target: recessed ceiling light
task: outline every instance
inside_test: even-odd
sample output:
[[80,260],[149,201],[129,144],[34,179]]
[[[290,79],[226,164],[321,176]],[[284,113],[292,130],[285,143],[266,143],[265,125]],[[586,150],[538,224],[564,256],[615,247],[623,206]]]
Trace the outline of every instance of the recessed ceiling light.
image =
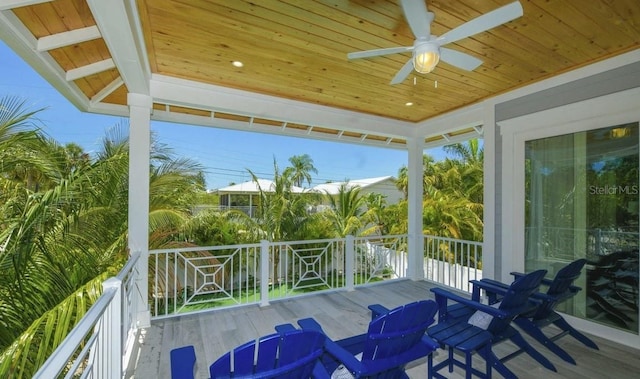
[[244,64],[240,61],[234,61],[233,60],[232,65],[239,68],[243,67]]
[[414,104],[412,102],[409,102],[405,103],[405,106],[411,106]]

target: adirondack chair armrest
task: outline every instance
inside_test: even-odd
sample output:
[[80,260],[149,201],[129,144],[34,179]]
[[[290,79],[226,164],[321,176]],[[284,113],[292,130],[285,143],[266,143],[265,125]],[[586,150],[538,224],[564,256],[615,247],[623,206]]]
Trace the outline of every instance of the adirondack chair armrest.
[[484,290],[489,298],[489,302],[492,304],[498,301],[498,296],[502,297],[507,293],[509,286],[499,282],[489,279],[483,279],[479,280],[472,280],[469,282],[473,284],[473,300],[480,301],[480,290]]
[[431,290],[436,295],[436,299],[439,309],[439,317],[442,322],[443,318],[443,315],[446,315],[447,301],[451,300],[469,307],[475,310],[479,310],[495,317],[502,319],[507,318],[511,314],[501,310],[458,295],[440,288],[432,288]]
[[514,281],[515,280],[527,274],[520,272],[511,272],[510,274],[514,277]]
[[[360,372],[364,369],[361,361],[354,356],[360,352],[356,347],[361,345],[363,346],[365,335],[359,335],[361,336],[352,337],[348,339],[337,342],[327,338],[325,342],[325,352],[330,355],[346,367],[352,372],[356,371]],[[351,346],[351,350],[347,348]],[[346,344],[346,348],[343,344]]]
[[297,329],[295,327],[295,326],[289,323],[285,324],[282,324],[275,326],[275,330],[279,333],[283,333]]
[[486,284],[487,284],[503,288],[505,288],[505,289],[509,287],[509,284],[506,284],[496,280],[485,278],[478,280],[473,280],[470,282],[478,282],[481,284],[479,285]]
[[572,284],[569,288],[570,291],[574,294],[575,294],[581,291],[582,289],[581,287],[573,285]]
[[353,348],[363,346],[367,335],[365,334],[338,341],[333,341],[328,338],[325,342],[325,351],[346,367],[351,372],[358,372],[361,377],[366,377],[373,376],[377,373],[385,371],[393,367],[397,367],[425,356],[438,349],[440,345],[430,337],[425,334],[422,339],[422,345],[418,345],[413,348],[408,350],[401,354],[388,358],[377,359],[363,363],[354,356],[362,351]]
[[372,311],[371,319],[373,320],[379,316],[381,315],[389,312],[389,309],[385,307],[380,304],[372,304],[368,306],[368,309]]
[[321,326],[315,319],[311,318],[304,318],[306,319],[301,319],[297,321],[298,325],[303,329],[307,329],[319,331],[323,333],[325,333],[324,332]]
[[427,347],[433,351],[437,350],[440,346],[440,344],[432,338],[425,334],[425,335],[422,339],[422,341]]

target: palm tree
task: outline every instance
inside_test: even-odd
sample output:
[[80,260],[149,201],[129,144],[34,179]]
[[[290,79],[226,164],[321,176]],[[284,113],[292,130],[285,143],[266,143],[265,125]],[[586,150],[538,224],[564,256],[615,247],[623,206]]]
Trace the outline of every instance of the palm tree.
[[478,139],[473,139],[463,143],[458,143],[444,147],[445,151],[457,158],[454,162],[458,163],[461,177],[462,188],[467,198],[476,203],[483,203],[483,167],[484,151],[480,144]]
[[296,186],[301,187],[305,181],[310,185],[312,180],[310,173],[318,173],[317,169],[313,166],[313,161],[307,153],[302,155],[289,157],[289,161],[292,166],[285,169],[285,174],[290,177],[290,178]]
[[330,204],[330,208],[326,215],[332,224],[334,229],[334,237],[341,238],[355,234],[363,227],[363,221],[362,217],[365,211],[365,198],[360,195],[361,188],[358,186],[352,186],[345,182],[340,185],[339,190],[337,195],[331,195],[327,192],[327,196]]
[[364,221],[370,226],[362,232],[362,235],[382,235],[387,234],[389,224],[386,216],[387,208],[386,197],[382,194],[370,192],[364,196],[364,201],[366,205],[366,211],[363,216]]
[[[427,154],[423,154],[423,188],[425,188],[432,184],[432,181],[434,177],[434,163],[435,161],[433,157]],[[396,180],[396,186],[399,190],[403,192],[405,200],[408,198],[408,185],[409,181],[408,174],[408,169],[406,166],[402,166],[398,172],[398,176]]]
[[404,194],[405,201],[408,197],[408,183],[409,185],[408,179],[409,181],[408,174],[408,168],[407,166],[403,166],[399,169],[395,183],[397,188]]
[[[257,222],[264,236],[271,241],[290,241],[304,238],[307,228],[311,224],[312,218],[308,217],[307,208],[314,195],[297,193],[293,191],[293,179],[294,171],[286,170],[281,174],[274,158],[274,179],[272,188],[262,188],[256,175],[249,170],[253,180],[258,184],[259,198]],[[273,251],[273,275],[277,277],[280,264],[280,251]],[[274,277],[274,282],[280,278]]]
[[[53,141],[46,141],[41,150],[31,149],[28,163],[39,175],[39,182],[47,185],[38,187],[26,185],[23,179],[11,181],[7,179],[13,171],[14,166],[0,173],[4,184],[14,183],[15,189],[2,205],[3,218],[0,222],[0,240],[5,242],[0,259],[0,269],[4,273],[0,279],[0,377],[30,377],[44,361],[99,296],[104,279],[117,273],[127,259],[128,140],[123,133],[116,133],[104,139],[102,149],[93,161],[69,166],[64,163],[69,161],[66,151]],[[200,167],[188,161],[174,159],[165,151],[155,145],[151,158],[150,205],[150,245],[161,247],[168,242],[167,233],[157,233],[174,229],[189,215],[190,203]]]

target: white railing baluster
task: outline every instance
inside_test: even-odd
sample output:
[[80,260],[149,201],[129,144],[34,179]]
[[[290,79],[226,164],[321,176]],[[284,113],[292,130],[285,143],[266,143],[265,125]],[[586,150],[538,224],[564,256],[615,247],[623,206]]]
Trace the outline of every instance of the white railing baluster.
[[[459,240],[449,238],[432,236],[424,236],[425,240],[424,246],[425,250],[425,265],[430,271],[425,279],[464,291],[470,291],[469,279],[482,279],[482,271],[479,266],[481,257],[482,246],[482,242]],[[448,259],[448,254],[453,254],[453,259]],[[472,251],[474,256],[473,261],[471,258]]]
[[260,244],[260,296],[260,306],[267,306],[269,303],[269,281],[270,263],[269,254],[270,250],[268,241],[262,240]]
[[343,258],[344,260],[344,275],[345,279],[346,289],[350,291],[354,290],[354,278],[356,257],[355,250],[355,238],[351,235],[346,236]]

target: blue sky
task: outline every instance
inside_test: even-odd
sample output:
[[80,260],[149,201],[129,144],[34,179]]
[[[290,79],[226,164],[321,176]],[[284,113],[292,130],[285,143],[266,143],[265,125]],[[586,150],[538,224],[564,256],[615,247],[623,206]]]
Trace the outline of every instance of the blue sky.
[[[207,188],[214,189],[251,179],[247,169],[264,178],[273,178],[274,157],[280,170],[289,165],[288,158],[308,153],[319,173],[314,176],[313,185],[331,181],[352,180],[391,175],[397,177],[398,170],[407,163],[407,151],[379,148],[296,138],[152,121],[151,128],[157,139],[171,148],[176,156],[192,158],[203,166],[206,176]],[[78,144],[90,153],[98,149],[105,134],[117,124],[126,124],[127,119],[81,112],[54,89],[4,43],[0,40],[0,96],[16,96],[24,100],[30,110],[47,108],[38,114],[44,132],[62,144],[73,142]],[[437,159],[443,158],[441,149],[425,151]]]

